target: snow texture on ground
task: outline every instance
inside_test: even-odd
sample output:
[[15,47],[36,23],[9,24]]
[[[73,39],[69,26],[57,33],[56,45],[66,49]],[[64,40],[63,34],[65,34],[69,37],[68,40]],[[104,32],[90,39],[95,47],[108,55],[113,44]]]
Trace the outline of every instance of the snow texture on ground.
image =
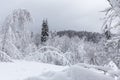
[[86,68],[82,66],[78,65],[70,66],[71,67],[65,66],[59,66],[48,64],[40,63],[36,62],[22,61],[14,61],[13,63],[11,62],[6,63],[2,62],[0,64],[0,80],[114,80],[113,78],[107,75],[100,73],[98,73],[98,72],[88,68]]
[[34,76],[40,75],[41,74],[45,72],[54,71],[60,71],[64,69],[66,67],[52,65],[48,64],[41,63],[35,62],[20,61],[14,61],[14,63],[8,62],[9,63],[4,62],[0,62],[0,80],[22,80],[29,77]]
[[94,72],[96,71],[89,70],[89,69],[78,66],[73,66],[65,70],[57,72],[53,72],[52,70],[52,72],[48,72],[43,74],[39,76],[33,77],[26,79],[24,80],[115,80],[113,78],[100,73]]

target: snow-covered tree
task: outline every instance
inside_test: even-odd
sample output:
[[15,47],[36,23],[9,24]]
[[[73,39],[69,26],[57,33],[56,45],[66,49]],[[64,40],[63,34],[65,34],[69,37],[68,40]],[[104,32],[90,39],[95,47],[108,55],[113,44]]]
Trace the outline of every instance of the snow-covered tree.
[[47,41],[49,36],[49,31],[48,24],[47,20],[43,20],[42,26],[41,39],[41,43],[43,43]]
[[[21,51],[29,44],[31,39],[30,40],[31,36],[30,36],[31,34],[30,33],[26,31],[25,26],[26,28],[26,24],[30,23],[32,20],[30,13],[31,12],[26,11],[28,10],[22,9],[18,9],[14,10],[10,15],[8,15],[3,24],[1,32],[3,33],[0,35],[4,36],[2,38],[2,44],[1,49],[2,51],[7,53],[11,55],[12,54],[8,52],[12,51],[9,49],[12,49],[8,47],[13,46],[15,47],[12,47],[13,52],[14,54],[14,50],[17,50],[19,53],[19,49]],[[16,51],[15,54],[18,55]],[[11,44],[8,44],[9,43]]]
[[111,6],[103,11],[106,12],[105,23],[104,21],[103,28],[104,26],[103,30],[106,26],[106,23],[108,28],[106,29],[110,30],[118,27],[119,25],[120,27],[120,0],[108,0],[108,1],[110,5]]
[[18,9],[14,10],[12,14],[10,14],[7,18],[8,21],[11,22],[10,25],[12,24],[15,26],[11,26],[12,28],[12,30],[19,31],[24,31],[25,29],[25,25],[31,22],[32,20],[32,18],[30,12],[25,9]]
[[71,64],[69,62],[64,55],[60,50],[54,47],[48,46],[44,46],[42,47],[34,52],[35,53],[31,53],[25,57],[26,60],[30,60],[31,62],[31,60],[40,62],[49,63],[57,65],[66,65]]
[[[111,6],[104,11],[105,13],[106,11],[105,23],[104,21],[103,27],[104,31],[108,32],[107,33],[107,36],[109,36],[110,31],[113,31],[111,30],[116,29],[116,32],[119,32],[120,22],[120,0],[108,0],[108,1],[110,5]],[[119,34],[114,34],[114,36],[111,36],[111,39],[105,41],[105,49],[107,58],[111,61],[114,61],[119,68],[120,66],[120,60],[119,62],[120,58],[120,54],[119,56],[120,50],[119,43],[120,39]],[[107,24],[107,29],[106,27]]]

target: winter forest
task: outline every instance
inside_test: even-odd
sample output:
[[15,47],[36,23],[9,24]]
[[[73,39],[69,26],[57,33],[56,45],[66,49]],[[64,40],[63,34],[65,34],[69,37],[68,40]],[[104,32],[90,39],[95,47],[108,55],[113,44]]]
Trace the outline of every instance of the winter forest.
[[9,13],[7,13],[8,17],[7,15],[3,22],[2,20],[2,25],[0,25],[0,80],[120,80],[120,0],[106,0],[109,5],[109,7],[104,7],[104,10],[103,10],[98,13],[102,13],[105,15],[101,17],[103,22],[100,28],[102,30],[99,32],[95,32],[84,30],[78,30],[78,31],[66,29],[64,30],[60,30],[56,31],[51,29],[49,18],[43,18],[41,22],[43,24],[39,24],[39,31],[37,32],[32,31],[27,28],[32,25],[34,22],[34,18],[30,12],[29,10],[20,8],[18,9],[13,10]]

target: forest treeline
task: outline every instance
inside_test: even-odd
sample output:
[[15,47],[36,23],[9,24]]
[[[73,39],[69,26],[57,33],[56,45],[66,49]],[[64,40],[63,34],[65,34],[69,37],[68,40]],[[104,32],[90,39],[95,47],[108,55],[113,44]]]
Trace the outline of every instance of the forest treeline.
[[80,31],[69,30],[65,30],[63,31],[59,31],[58,30],[57,35],[61,37],[64,36],[69,36],[67,37],[72,38],[76,36],[80,38],[81,39],[85,39],[83,40],[95,43],[97,43],[105,36],[103,34],[96,32]]

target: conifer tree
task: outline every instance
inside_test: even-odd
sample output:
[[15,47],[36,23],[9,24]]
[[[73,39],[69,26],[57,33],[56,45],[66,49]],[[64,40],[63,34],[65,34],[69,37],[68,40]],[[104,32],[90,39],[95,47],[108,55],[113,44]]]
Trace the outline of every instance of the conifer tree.
[[49,31],[48,24],[47,20],[43,20],[42,26],[41,37],[41,43],[42,43],[46,42],[49,36]]

